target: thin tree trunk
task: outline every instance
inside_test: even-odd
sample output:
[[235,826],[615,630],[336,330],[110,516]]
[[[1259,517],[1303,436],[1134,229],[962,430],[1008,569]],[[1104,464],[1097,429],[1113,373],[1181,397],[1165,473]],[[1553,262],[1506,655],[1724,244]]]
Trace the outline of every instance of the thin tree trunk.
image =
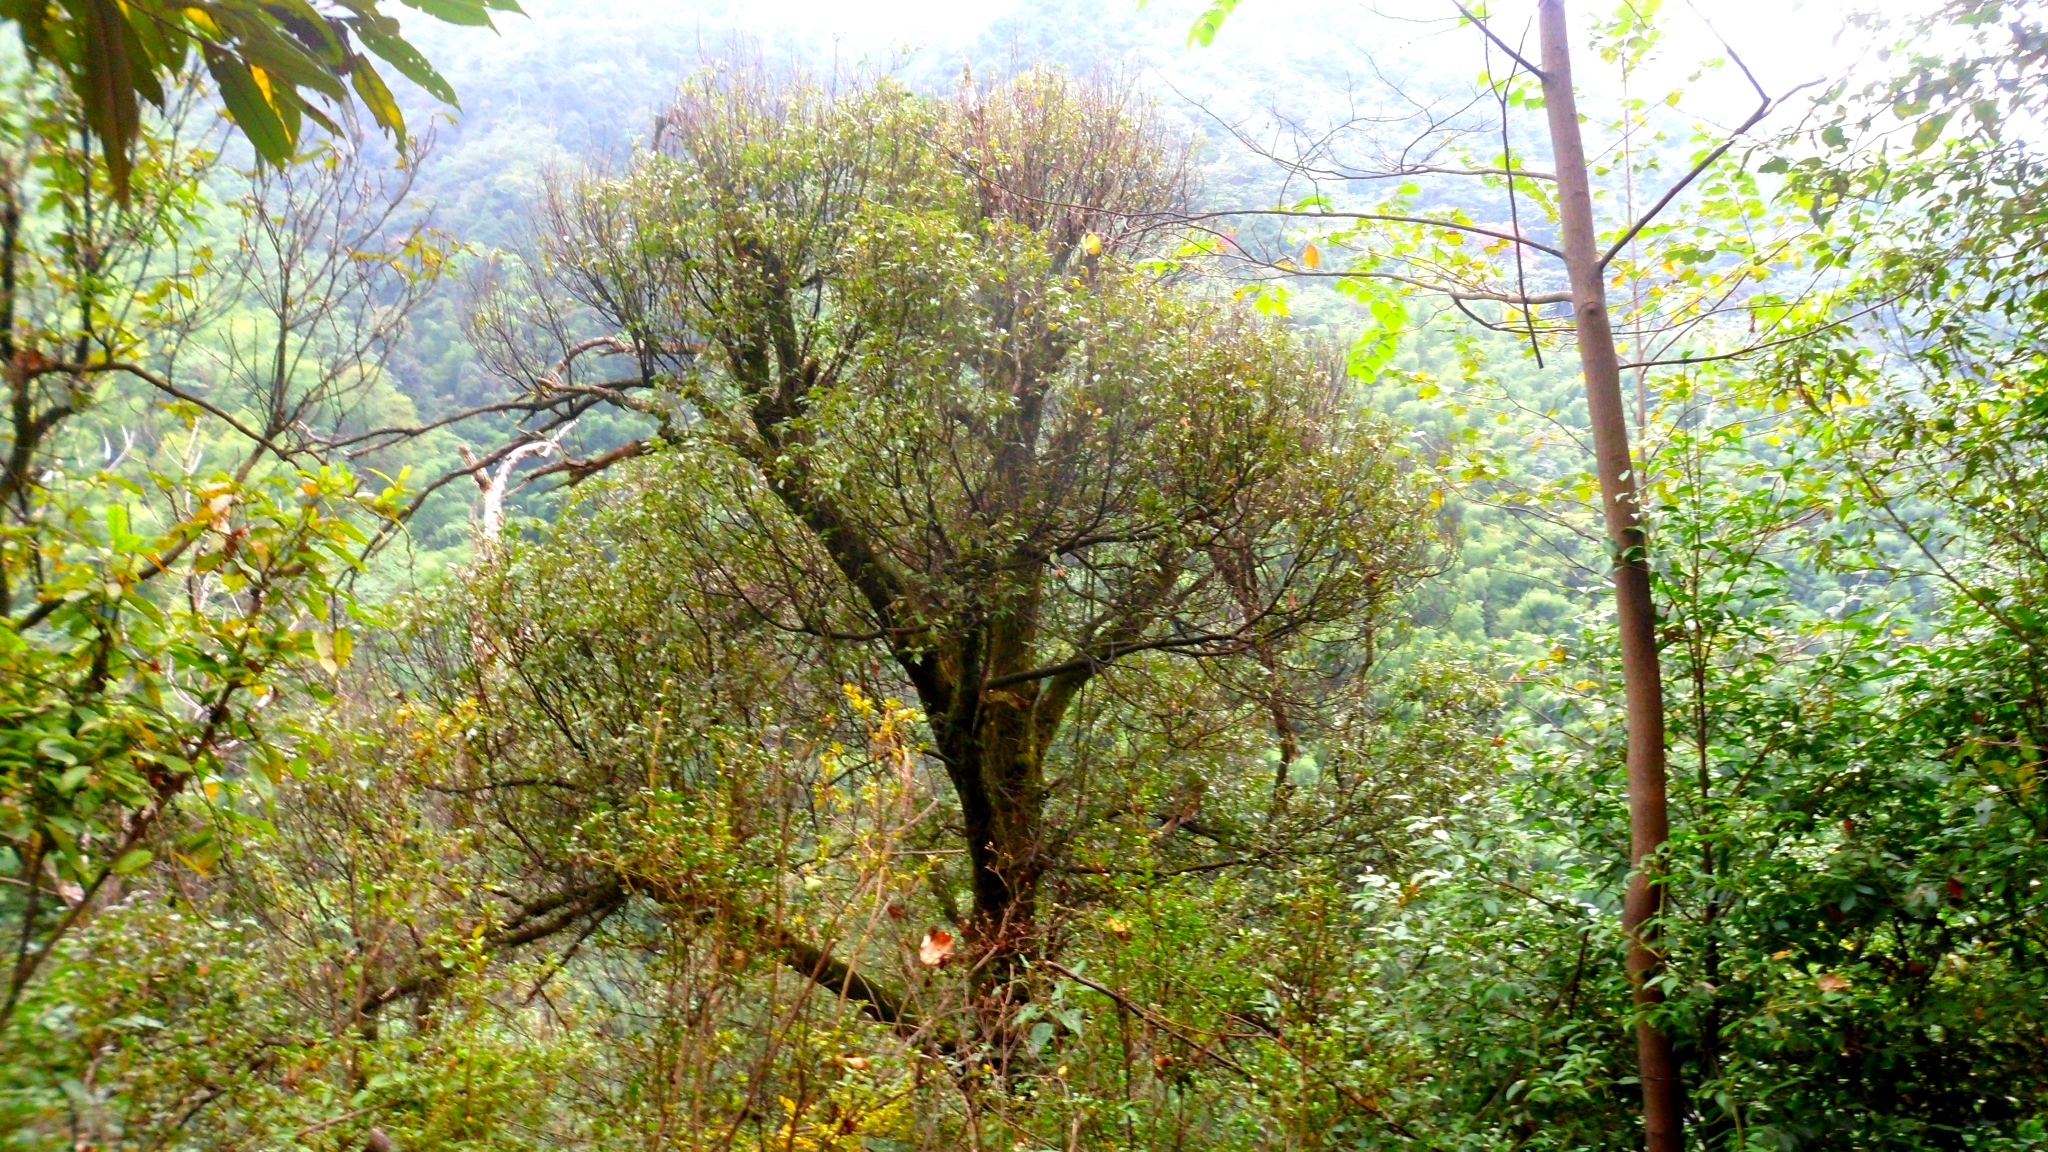
[[1633,466],[1619,364],[1609,315],[1592,210],[1588,173],[1573,87],[1564,0],[1541,0],[1539,8],[1542,83],[1556,170],[1561,229],[1607,529],[1615,554],[1613,570],[1625,692],[1631,871],[1624,906],[1624,926],[1629,942],[1627,965],[1639,1014],[1637,1048],[1648,1152],[1676,1152],[1683,1147],[1682,1093],[1671,1038],[1647,1018],[1663,998],[1654,980],[1661,966],[1654,926],[1661,909],[1662,891],[1651,862],[1668,837],[1665,729],[1655,614],[1640,507],[1640,478]]

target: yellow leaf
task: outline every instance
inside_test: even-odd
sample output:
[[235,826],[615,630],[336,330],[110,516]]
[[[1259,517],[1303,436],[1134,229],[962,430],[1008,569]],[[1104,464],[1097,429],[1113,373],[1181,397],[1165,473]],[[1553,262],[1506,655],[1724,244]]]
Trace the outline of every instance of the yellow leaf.
[[1101,235],[1091,231],[1084,236],[1082,242],[1082,247],[1087,254],[1092,256],[1101,254],[1103,243]]
[[322,630],[314,630],[310,635],[319,665],[331,675],[339,673],[339,665],[335,658],[333,634]]
[[1320,255],[1318,247],[1310,243],[1303,251],[1302,262],[1304,266],[1310,269],[1317,269],[1320,264]]

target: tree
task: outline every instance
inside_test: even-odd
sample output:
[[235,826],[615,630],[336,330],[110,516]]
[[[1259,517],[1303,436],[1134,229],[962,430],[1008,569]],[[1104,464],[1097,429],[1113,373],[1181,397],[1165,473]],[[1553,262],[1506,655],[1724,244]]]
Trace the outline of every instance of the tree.
[[[550,272],[605,328],[584,340],[558,328],[556,349],[542,356],[506,339],[500,363],[531,363],[531,396],[564,406],[595,398],[657,413],[663,443],[726,461],[735,515],[773,563],[734,572],[742,537],[711,546],[699,575],[788,632],[886,655],[918,703],[957,802],[974,909],[966,922],[984,977],[999,988],[1039,949],[1039,889],[1062,849],[1048,818],[1048,772],[1066,756],[1076,701],[1132,663],[1171,654],[1221,668],[1247,660],[1270,667],[1258,692],[1283,734],[1290,722],[1274,681],[1289,653],[1369,633],[1429,561],[1421,498],[1377,422],[1346,410],[1340,388],[1277,328],[1156,283],[1134,265],[1147,251],[1143,221],[1179,202],[1181,171],[1128,94],[1037,74],[942,107],[883,85],[830,97],[808,84],[777,85],[747,70],[691,83],[629,175],[559,191],[540,227]],[[617,354],[634,367],[616,380],[586,383],[569,369],[594,352]],[[510,302],[484,318],[486,329],[518,331]]]
[[1645,1146],[1652,1152],[1674,1152],[1683,1147],[1683,1089],[1671,1039],[1650,1012],[1662,1003],[1655,926],[1663,904],[1656,859],[1669,837],[1663,681],[1642,504],[1641,470],[1631,449],[1621,386],[1621,366],[1608,313],[1605,267],[1594,220],[1591,188],[1572,78],[1569,39],[1562,0],[1541,0],[1538,18],[1542,51],[1541,81],[1557,184],[1558,223],[1592,430],[1605,524],[1614,554],[1614,582],[1627,710],[1627,772],[1630,815],[1630,876],[1623,926],[1629,938],[1628,966],[1638,1008],[1638,1072],[1644,1100]]
[[[1683,1146],[1684,1093],[1676,1052],[1658,1017],[1664,994],[1657,934],[1663,911],[1662,851],[1669,836],[1665,696],[1642,477],[1651,452],[1633,448],[1622,374],[1635,371],[1637,433],[1649,429],[1650,369],[1748,355],[1800,338],[1774,294],[1747,286],[1794,247],[1780,228],[1749,229],[1744,221],[1764,215],[1752,182],[1727,161],[1731,149],[1787,97],[1766,93],[1731,49],[1727,53],[1757,93],[1758,104],[1732,132],[1698,141],[1698,151],[1647,208],[1637,208],[1635,134],[1651,134],[1646,104],[1625,99],[1614,115],[1626,216],[1603,233],[1595,216],[1596,190],[1583,139],[1563,0],[1541,0],[1533,18],[1540,49],[1533,60],[1496,30],[1487,10],[1454,4],[1456,21],[1480,32],[1487,66],[1471,94],[1393,90],[1391,104],[1421,111],[1394,114],[1364,142],[1365,163],[1346,160],[1344,131],[1308,138],[1294,154],[1266,151],[1314,194],[1276,209],[1223,209],[1193,218],[1214,236],[1188,251],[1221,254],[1271,275],[1329,277],[1344,292],[1372,305],[1376,322],[1352,353],[1353,370],[1369,376],[1384,370],[1399,322],[1398,293],[1441,298],[1482,326],[1524,337],[1540,364],[1543,336],[1568,336],[1578,352],[1592,440],[1593,468],[1609,550],[1626,699],[1630,877],[1623,925],[1635,1000],[1647,1148],[1663,1151]],[[1660,39],[1654,11],[1629,7],[1602,30],[1604,56],[1627,76]],[[1265,219],[1310,231],[1298,255],[1260,250],[1269,236],[1217,233],[1211,221]],[[1543,111],[1551,171],[1533,170],[1514,144],[1516,111]],[[1687,191],[1704,184],[1731,203],[1673,225],[1669,212]],[[1196,22],[1189,42],[1210,45],[1237,3],[1220,0]],[[1334,192],[1399,182],[1397,192],[1360,206]],[[1626,287],[1630,298],[1618,323],[1611,314],[1609,279]],[[1356,254],[1322,271],[1323,248]],[[1545,307],[1569,303],[1569,322],[1544,317]],[[1505,221],[1477,220],[1474,210],[1504,210]],[[1629,339],[1633,361],[1624,365],[1616,335]],[[1539,218],[1554,231],[1537,240]]]
[[[302,124],[308,118],[334,136],[343,131],[316,99],[338,114],[359,98],[379,127],[405,146],[405,117],[371,58],[380,59],[446,104],[457,104],[453,89],[400,33],[399,20],[379,10],[377,0],[345,0],[336,13],[303,1],[211,0],[202,4],[104,0],[9,0],[0,6],[0,18],[15,23],[32,65],[53,67],[101,148],[113,191],[124,202],[129,195],[134,151],[143,138],[143,103],[170,110],[195,52],[212,78],[227,112],[265,163],[281,167],[296,158]],[[409,6],[451,23],[489,27],[492,12],[519,12],[516,0],[405,0]]]
[[11,151],[0,164],[0,200],[8,209],[0,244],[0,355],[9,385],[0,494],[0,868],[6,872],[11,955],[0,1003],[11,1028],[16,1004],[58,944],[155,858],[175,858],[206,872],[232,847],[239,811],[221,795],[274,783],[291,759],[286,742],[265,739],[264,710],[297,685],[319,694],[352,647],[350,581],[375,528],[403,514],[403,483],[364,488],[323,439],[392,405],[380,368],[407,315],[437,283],[449,255],[445,241],[402,213],[414,169],[379,170],[354,143],[329,145],[319,164],[264,175],[226,206],[236,225],[209,260],[203,218],[215,157],[179,141],[176,129],[144,133],[127,205],[108,210],[110,171],[84,152],[66,94],[24,87],[0,124]]

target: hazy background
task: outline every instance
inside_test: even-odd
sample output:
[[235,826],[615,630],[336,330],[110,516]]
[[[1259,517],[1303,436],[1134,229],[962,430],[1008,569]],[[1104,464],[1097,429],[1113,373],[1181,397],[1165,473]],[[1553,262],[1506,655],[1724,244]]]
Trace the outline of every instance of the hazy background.
[[[1257,207],[1296,199],[1308,189],[1286,187],[1276,166],[1234,137],[1231,128],[1285,151],[1292,132],[1312,134],[1363,112],[1403,113],[1387,81],[1420,99],[1467,100],[1486,61],[1480,32],[1457,24],[1450,0],[1377,9],[1357,2],[1304,6],[1245,0],[1212,46],[1189,48],[1186,31],[1208,0],[994,0],[789,0],[771,5],[720,0],[523,0],[529,15],[502,19],[497,33],[409,18],[408,29],[460,92],[464,108],[444,121],[415,193],[438,226],[471,246],[471,268],[495,250],[521,246],[531,202],[548,172],[620,166],[681,79],[706,61],[739,53],[785,69],[892,74],[915,89],[948,92],[967,73],[983,79],[1035,65],[1119,75],[1150,93],[1171,130],[1196,141],[1201,194],[1211,207]],[[1725,57],[1723,37],[1774,97],[1813,81],[1855,74],[1871,42],[1889,38],[1853,22],[1851,5],[1830,0],[1733,0],[1702,7],[1666,0],[1667,39],[1627,81],[1629,96],[1648,102],[1661,135],[1634,138],[1637,160],[1656,152],[1666,172],[1684,168],[1703,134],[1714,139],[1757,107],[1756,93]],[[1469,519],[1460,561],[1438,608],[1421,611],[1425,624],[1465,636],[1542,642],[1588,604],[1598,565],[1562,575],[1547,558],[1531,567],[1517,537]],[[484,373],[464,335],[465,285],[458,281],[418,313],[391,367],[401,401],[425,416],[502,399],[505,385]],[[1623,79],[1588,42],[1596,21],[1619,9],[1619,0],[1573,4],[1574,29],[1582,41],[1575,63],[1596,152],[1614,141],[1597,120],[1612,113]],[[410,541],[433,567],[465,554],[474,491],[453,486],[411,523]],[[1290,318],[1312,339],[1342,349],[1359,335],[1361,310],[1326,287],[1296,286]],[[1568,364],[1527,365],[1508,348],[1500,359],[1536,410],[1576,411],[1577,381]],[[1405,392],[1370,398],[1423,436],[1448,435],[1463,422]],[[1441,341],[1419,332],[1404,341],[1403,367],[1452,371]],[[1536,0],[1502,0],[1492,26],[1511,41],[1528,30]],[[594,418],[576,429],[573,448],[585,455],[629,434]],[[1790,98],[1768,132],[1806,114],[1821,85]],[[446,114],[414,91],[409,118]],[[1525,463],[1560,473],[1580,467],[1576,457]],[[1518,139],[1514,146],[1541,159],[1541,140]],[[1891,16],[1935,0],[1890,1]],[[1485,215],[1502,207],[1477,201],[1454,205]],[[1375,191],[1322,188],[1339,198]],[[452,464],[453,442],[436,449]]]
[[[1338,113],[1375,84],[1375,68],[1430,82],[1464,79],[1479,69],[1479,33],[1439,17],[1455,12],[1449,2],[1377,8],[1355,3],[1296,5],[1246,0],[1211,48],[1187,47],[1186,31],[1207,0],[989,0],[783,0],[774,4],[730,0],[526,0],[527,16],[502,19],[497,34],[411,18],[408,28],[463,96],[464,108],[449,131],[430,183],[444,192],[451,179],[474,195],[479,180],[511,193],[552,159],[618,154],[643,135],[652,111],[699,61],[740,44],[772,60],[824,71],[839,67],[891,72],[917,87],[944,89],[969,67],[981,74],[1044,62],[1078,71],[1111,68],[1151,88],[1168,114],[1185,119],[1190,130],[1220,135],[1197,106],[1239,123],[1279,115],[1311,122]],[[1694,77],[1702,61],[1722,55],[1717,30],[1772,92],[1851,70],[1865,51],[1868,34],[1844,30],[1851,10],[1912,10],[1912,0],[1851,4],[1829,0],[1720,0],[1709,5],[1665,4],[1672,32],[1635,94],[1654,98]],[[1699,119],[1742,118],[1754,103],[1746,84],[1729,68],[1694,80],[1685,109]],[[1534,0],[1508,0],[1495,6],[1494,26],[1512,39],[1530,22]],[[495,135],[504,146],[485,149],[498,168],[474,168],[475,146]],[[1575,5],[1575,26],[1582,28],[1611,5]],[[1580,82],[1597,88],[1604,78],[1582,63]]]

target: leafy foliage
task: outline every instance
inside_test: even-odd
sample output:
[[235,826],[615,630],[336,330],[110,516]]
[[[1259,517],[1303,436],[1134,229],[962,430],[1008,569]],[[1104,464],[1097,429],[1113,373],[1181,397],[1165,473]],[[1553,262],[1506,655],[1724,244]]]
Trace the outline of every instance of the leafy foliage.
[[[388,205],[413,187],[337,149],[245,184],[169,129],[141,134],[128,203],[82,150],[62,88],[36,87],[4,129],[30,159],[11,186],[13,432],[0,639],[0,799],[11,868],[0,915],[20,950],[0,1067],[0,1123],[27,1148],[797,1148],[1608,1149],[1641,1142],[1620,906],[1626,882],[1620,708],[1570,380],[1544,306],[1467,299],[1482,324],[1435,312],[1381,271],[1522,294],[1499,218],[1542,240],[1541,181],[1489,135],[1450,159],[1485,172],[1466,200],[1396,190],[1369,227],[1240,228],[1236,270],[1331,279],[1349,294],[1202,279],[1223,241],[1157,225],[1190,217],[1185,160],[1131,92],[1035,72],[937,99],[889,83],[816,85],[739,64],[695,80],[630,163],[542,188],[531,243],[492,262],[466,327],[498,388],[423,414],[393,392],[387,365],[451,354],[448,313],[404,329],[456,249]],[[1638,396],[1673,770],[1659,1025],[1679,1043],[1692,1139],[1710,1149],[2029,1149],[2048,1141],[2043,684],[2041,164],[2013,119],[2038,103],[2033,6],[1956,4],[1917,26],[1892,79],[1826,91],[1803,127],[1745,156],[1634,103],[1598,129],[1628,140],[1607,179],[1707,159],[1699,184],[1615,252],[1647,359]],[[415,490],[364,488],[342,464],[430,462],[465,418],[508,433],[429,485],[477,477],[486,509],[455,579],[387,600],[365,556],[419,505]],[[1669,44],[1653,5],[1598,24],[1590,60],[1635,70]]]
[[[308,118],[334,136],[342,130],[315,99],[338,111],[359,99],[377,124],[403,146],[407,138],[404,114],[371,57],[381,60],[446,104],[456,104],[455,92],[419,51],[402,37],[397,19],[379,10],[376,0],[346,0],[331,12],[301,0],[213,0],[192,4],[137,0],[10,0],[0,7],[0,18],[15,23],[31,63],[52,65],[102,146],[111,187],[124,202],[130,193],[132,154],[143,134],[143,103],[168,112],[185,72],[195,56],[202,60],[219,98],[263,162],[282,166],[298,155],[301,127]],[[492,12],[519,12],[516,0],[405,0],[408,6],[454,24],[490,26]]]
[[5,1005],[9,1013],[62,938],[153,859],[211,872],[240,837],[244,815],[225,797],[240,788],[273,788],[293,754],[261,716],[300,687],[319,697],[351,653],[356,610],[350,584],[372,539],[403,512],[402,482],[366,489],[328,449],[315,425],[347,422],[377,393],[379,352],[439,273],[444,250],[431,234],[393,219],[386,176],[368,174],[361,155],[336,149],[310,171],[261,179],[230,203],[236,227],[218,256],[203,240],[212,158],[168,136],[153,138],[126,207],[109,207],[111,173],[72,147],[73,106],[31,80],[7,110],[6,134],[28,162],[5,170],[0,342],[10,395],[0,526],[0,704],[6,737],[0,741],[0,854],[13,930]]

